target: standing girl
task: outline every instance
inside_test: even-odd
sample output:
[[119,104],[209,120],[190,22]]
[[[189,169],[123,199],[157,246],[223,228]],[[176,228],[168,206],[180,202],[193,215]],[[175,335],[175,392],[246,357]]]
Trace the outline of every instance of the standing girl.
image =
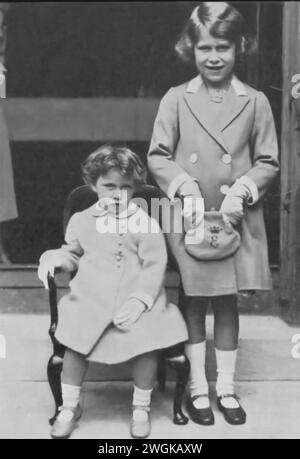
[[70,293],[62,298],[59,304],[58,324],[55,338],[66,347],[63,364],[62,381],[63,405],[50,433],[55,438],[64,438],[70,435],[81,413],[79,402],[80,391],[90,360],[110,364],[114,364],[132,359],[134,384],[131,435],[137,438],[147,437],[150,433],[150,422],[149,413],[152,388],[156,377],[157,351],[186,340],[188,336],[185,323],[177,307],[168,303],[163,285],[167,256],[164,238],[156,221],[133,202],[132,198],[137,186],[144,182],[145,170],[138,156],[126,148],[105,145],[89,156],[83,165],[84,179],[98,195],[99,202],[87,209],[72,216],[66,230],[66,244],[62,248],[45,252],[41,257],[38,274],[47,289],[47,273],[53,274],[56,267],[68,271],[78,270],[70,285]]
[[[184,311],[189,334],[186,352],[191,364],[189,411],[193,420],[201,424],[214,424],[214,417],[208,397],[208,385],[205,373],[205,356],[206,346],[205,321],[207,306],[211,302],[214,314],[214,342],[216,351],[218,408],[222,411],[227,421],[232,424],[243,424],[246,420],[246,414],[239,402],[234,390],[234,375],[238,343],[239,324],[237,298],[238,292],[271,288],[266,237],[263,218],[262,199],[278,171],[278,152],[275,128],[271,108],[265,95],[238,80],[233,71],[238,58],[250,52],[251,40],[246,36],[244,19],[236,9],[223,2],[202,2],[193,11],[175,48],[181,59],[194,63],[199,74],[191,81],[170,89],[162,99],[155,122],[148,157],[149,168],[158,184],[171,200],[182,199],[185,228],[191,232],[195,225],[203,225],[210,211],[217,211],[231,231],[240,233],[240,245],[237,251],[226,257],[222,254],[203,257],[199,245],[199,255],[196,249],[187,249],[185,232],[168,234],[168,241],[179,266],[185,296]],[[217,233],[227,234],[222,225],[216,224],[208,228],[214,233],[208,246],[213,250],[217,246]],[[196,202],[203,199],[205,214],[193,211],[189,210],[187,203]]]

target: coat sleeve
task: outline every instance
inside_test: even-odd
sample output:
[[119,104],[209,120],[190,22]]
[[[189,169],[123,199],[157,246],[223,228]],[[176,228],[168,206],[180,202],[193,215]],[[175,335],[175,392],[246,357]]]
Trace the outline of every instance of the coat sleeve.
[[251,189],[252,193],[252,199],[251,204],[255,204],[265,193],[276,176],[279,170],[278,149],[277,139],[274,121],[270,104],[266,96],[261,92],[259,92],[256,101],[255,117],[254,122],[251,139],[251,146],[253,157],[253,167],[246,173],[244,177],[248,178],[250,184],[251,182],[256,185]]
[[139,233],[138,254],[142,265],[140,274],[135,283],[134,291],[130,294],[129,298],[136,298],[145,303],[147,309],[151,309],[164,283],[164,280],[167,263],[167,253],[165,240],[160,228],[156,220],[152,218],[150,219],[151,230],[146,233]]
[[185,182],[192,182],[193,180],[174,160],[173,158],[179,138],[178,100],[175,88],[171,88],[161,100],[156,118],[154,122],[153,131],[148,154],[148,166],[151,173],[161,189],[167,194],[170,199],[173,199],[178,188]]
[[50,256],[54,261],[56,267],[61,268],[63,271],[70,272],[77,270],[78,266],[79,260],[83,253],[83,250],[80,244],[78,237],[78,214],[74,214],[70,219],[66,229],[65,240],[66,244],[62,245],[62,248],[47,251],[43,254],[41,258]]

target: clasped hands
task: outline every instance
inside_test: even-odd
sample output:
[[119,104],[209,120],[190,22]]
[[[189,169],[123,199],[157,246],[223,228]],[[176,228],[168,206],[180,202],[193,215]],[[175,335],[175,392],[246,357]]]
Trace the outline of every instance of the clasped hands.
[[[191,181],[185,183],[180,187],[179,191],[183,199],[184,206],[182,214],[184,218],[185,225],[187,230],[197,227],[201,222],[204,217],[204,203],[202,195],[196,182]],[[238,225],[244,216],[244,208],[245,202],[251,195],[248,187],[238,181],[236,181],[229,189],[223,201],[219,210],[222,213],[225,224],[230,224],[234,226]]]

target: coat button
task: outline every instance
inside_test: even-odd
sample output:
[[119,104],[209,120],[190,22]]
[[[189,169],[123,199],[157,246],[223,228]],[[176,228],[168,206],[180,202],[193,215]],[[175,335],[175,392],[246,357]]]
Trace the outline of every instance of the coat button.
[[232,161],[231,155],[227,154],[224,154],[221,159],[222,159],[223,163],[226,164],[230,164]]
[[195,164],[198,160],[198,155],[195,153],[191,155],[190,158],[191,163]]
[[220,190],[221,193],[225,195],[228,193],[230,187],[229,186],[224,184],[225,185],[221,185]]

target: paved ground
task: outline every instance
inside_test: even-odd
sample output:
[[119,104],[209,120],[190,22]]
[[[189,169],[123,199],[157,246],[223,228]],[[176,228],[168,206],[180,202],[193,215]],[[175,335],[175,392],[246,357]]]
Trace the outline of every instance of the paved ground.
[[[215,425],[209,427],[199,426],[190,421],[187,426],[175,426],[172,422],[172,395],[174,383],[169,381],[165,395],[155,391],[153,396],[152,419],[152,438],[172,439],[177,438],[300,438],[300,359],[293,358],[291,354],[293,335],[300,334],[300,328],[291,328],[279,319],[275,317],[241,316],[241,335],[239,356],[236,375],[238,392],[248,415],[248,422],[243,426],[229,426],[216,408],[214,389],[215,372],[211,338],[212,318],[208,317],[209,352],[208,376],[211,381],[212,397],[216,420]],[[0,318],[0,333],[6,337],[6,358],[0,358],[0,438],[49,438],[48,418],[52,415],[53,404],[46,378],[46,365],[51,349],[47,335],[48,317],[44,315],[30,314],[2,314]],[[128,365],[112,366],[92,365],[83,390],[83,399],[84,413],[79,425],[73,434],[73,438],[96,438],[100,439],[129,438],[128,429],[128,421],[130,413],[131,383],[112,379],[125,379],[130,376]]]
[[[164,396],[157,391],[153,394],[152,419],[152,433],[150,438],[157,439],[168,439],[183,438],[187,439],[220,438],[262,438],[266,439],[287,438],[300,438],[300,383],[288,381],[267,382],[248,382],[238,383],[237,388],[248,416],[248,422],[243,426],[232,426],[226,423],[222,415],[217,409],[214,400],[213,405],[216,420],[214,426],[199,426],[191,421],[185,426],[177,426],[172,423],[172,395],[173,383],[169,383]],[[86,383],[84,388],[83,397],[84,414],[77,428],[74,432],[72,438],[123,439],[129,438],[128,423],[130,414],[131,382],[102,382],[100,383]],[[52,415],[52,401],[47,384],[43,382],[18,381],[13,383],[1,383],[2,399],[2,411],[0,431],[0,438],[49,438],[49,432],[48,417]]]

